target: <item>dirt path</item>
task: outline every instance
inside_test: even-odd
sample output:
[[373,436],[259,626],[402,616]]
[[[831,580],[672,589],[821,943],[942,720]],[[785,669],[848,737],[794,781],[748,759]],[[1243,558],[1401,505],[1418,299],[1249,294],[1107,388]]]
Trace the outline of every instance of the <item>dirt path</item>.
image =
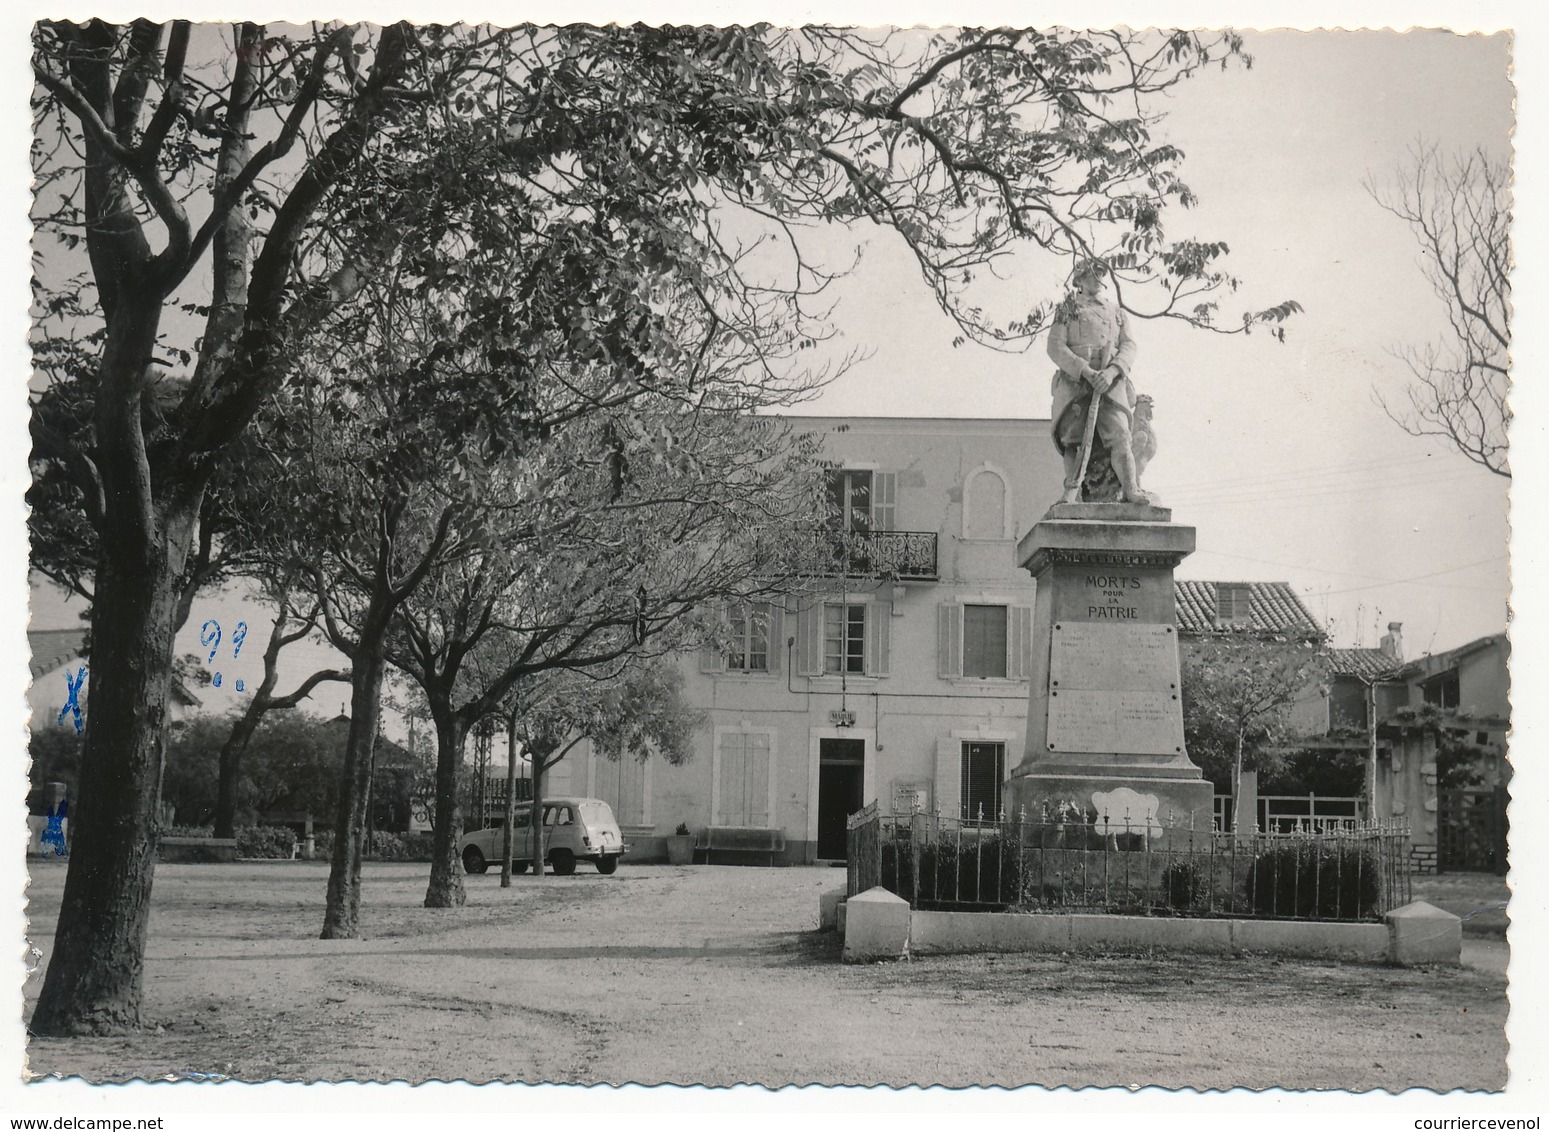
[[[1147,954],[947,957],[871,966],[842,966],[834,937],[815,932],[818,893],[843,882],[833,869],[623,867],[616,876],[522,877],[503,892],[495,875],[468,877],[469,906],[456,912],[421,909],[426,865],[368,865],[362,941],[317,941],[326,871],[320,864],[162,867],[158,868],[147,970],[147,1011],[154,1028],[127,1038],[31,1042],[30,1070],[98,1081],[204,1075],[244,1080],[437,1079],[585,1082],[1062,1084],[1335,1089],[1500,1089],[1506,1081],[1504,957],[1480,950],[1481,967],[1416,971],[1329,963]],[[64,869],[44,865],[33,873],[33,942],[47,957]],[[28,1012],[42,976],[28,982]]]

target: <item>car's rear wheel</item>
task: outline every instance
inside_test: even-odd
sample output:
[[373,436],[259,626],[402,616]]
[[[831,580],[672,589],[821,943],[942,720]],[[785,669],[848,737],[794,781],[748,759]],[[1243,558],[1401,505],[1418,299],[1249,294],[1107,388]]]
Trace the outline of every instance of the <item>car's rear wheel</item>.
[[615,856],[605,856],[597,859],[596,863],[597,871],[603,875],[611,875],[616,872],[618,865],[618,858]]
[[523,861],[513,861],[512,866],[512,872],[519,875],[527,873],[529,869],[529,862]]
[[576,868],[576,861],[573,854],[567,850],[556,850],[551,856],[550,861],[553,873],[560,876],[572,875]]
[[486,872],[488,865],[482,853],[476,846],[469,845],[463,852],[463,861],[466,874],[481,874]]

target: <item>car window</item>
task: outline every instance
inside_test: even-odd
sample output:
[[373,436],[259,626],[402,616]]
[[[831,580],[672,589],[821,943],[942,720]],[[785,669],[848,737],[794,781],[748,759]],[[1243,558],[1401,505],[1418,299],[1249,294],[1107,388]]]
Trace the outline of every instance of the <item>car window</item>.
[[605,803],[594,802],[581,805],[579,809],[581,820],[589,825],[608,825],[613,823],[613,816],[611,810]]
[[554,807],[550,806],[545,806],[543,816],[543,824],[546,826],[554,826],[556,819],[556,811]]
[[561,826],[573,824],[574,820],[573,812],[569,806],[558,807],[556,824]]

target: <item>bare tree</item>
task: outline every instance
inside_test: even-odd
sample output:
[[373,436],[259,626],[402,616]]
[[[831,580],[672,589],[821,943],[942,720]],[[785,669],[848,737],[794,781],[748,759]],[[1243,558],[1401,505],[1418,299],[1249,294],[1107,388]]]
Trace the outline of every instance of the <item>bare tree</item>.
[[1447,313],[1448,332],[1429,344],[1400,346],[1394,352],[1412,374],[1405,405],[1378,398],[1388,415],[1411,435],[1444,437],[1466,457],[1498,475],[1510,477],[1507,444],[1512,251],[1510,241],[1509,166],[1479,150],[1450,158],[1429,145],[1415,148],[1411,160],[1384,186],[1367,178],[1363,185],[1379,206],[1408,224],[1420,245],[1422,269]]

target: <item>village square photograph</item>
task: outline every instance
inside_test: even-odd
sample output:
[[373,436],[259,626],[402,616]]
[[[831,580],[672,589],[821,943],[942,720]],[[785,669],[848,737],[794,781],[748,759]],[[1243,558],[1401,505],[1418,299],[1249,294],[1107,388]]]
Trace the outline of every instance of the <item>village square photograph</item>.
[[[1014,1105],[1125,1119],[1123,1104],[1358,1106],[1366,1114],[1538,1116],[1531,950],[1532,767],[1522,762],[1535,469],[1520,417],[1522,237],[1521,45],[1512,24],[1345,31],[1113,25],[1096,10],[927,26],[860,20],[589,22],[586,13],[461,23],[37,17],[17,32],[30,166],[14,252],[30,256],[25,386],[14,393],[16,676],[17,955],[7,1114],[286,1116],[309,1128],[367,1108],[389,1122],[560,1105],[703,1104],[807,1101]],[[325,1083],[379,1082],[364,1098]]]

